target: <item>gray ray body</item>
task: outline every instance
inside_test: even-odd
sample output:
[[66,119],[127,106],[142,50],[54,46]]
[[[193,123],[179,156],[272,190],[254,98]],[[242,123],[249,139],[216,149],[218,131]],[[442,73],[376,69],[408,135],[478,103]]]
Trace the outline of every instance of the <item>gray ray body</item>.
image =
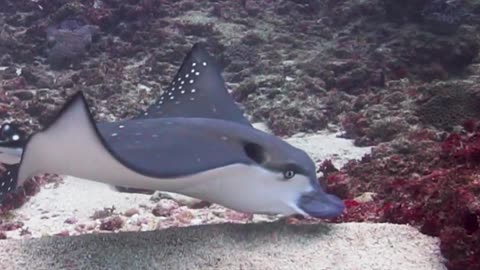
[[[245,154],[237,139],[242,136],[261,136],[261,133],[245,127],[232,124],[232,122],[251,127],[250,123],[244,116],[227,90],[219,68],[215,61],[200,44],[195,44],[191,50],[184,59],[182,65],[166,91],[144,112],[130,120],[113,123],[99,123],[97,126],[107,145],[116,155],[130,166],[148,175],[173,178],[177,176],[187,175],[238,162],[248,164],[252,162]],[[210,119],[224,120],[226,121],[210,121]]]
[[341,200],[324,192],[316,180],[314,163],[304,151],[294,147],[277,137],[255,129],[251,126],[226,90],[219,68],[203,47],[197,44],[187,56],[168,90],[142,114],[132,119],[111,123],[95,123],[90,113],[84,96],[80,91],[66,104],[47,128],[33,135],[27,140],[19,142],[8,141],[0,142],[0,154],[14,153],[21,146],[21,162],[10,165],[0,179],[0,196],[23,184],[27,178],[42,172],[65,174],[102,182],[125,188],[171,191],[199,198],[237,210],[251,213],[304,214],[319,217],[332,217],[341,214],[344,207]]
[[[98,125],[99,131],[105,139],[105,142],[115,155],[130,167],[146,175],[174,179],[179,176],[188,175],[235,163],[251,164],[252,160],[246,155],[243,149],[244,145],[238,139],[239,135],[244,131],[244,127],[220,120],[215,121],[205,118],[163,118],[159,119],[151,119],[127,121],[116,123],[107,123]],[[256,132],[248,133],[243,137],[254,137],[263,135]]]

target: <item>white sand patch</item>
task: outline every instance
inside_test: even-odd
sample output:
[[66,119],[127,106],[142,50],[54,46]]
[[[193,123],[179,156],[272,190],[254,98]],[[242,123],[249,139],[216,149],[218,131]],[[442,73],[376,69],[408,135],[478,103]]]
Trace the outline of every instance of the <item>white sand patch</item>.
[[332,270],[446,270],[438,250],[438,240],[421,234],[410,226],[381,224],[353,223],[306,226],[288,226],[279,222],[264,224],[251,224],[244,226],[225,224],[210,226],[192,226],[181,230],[171,229],[152,232],[97,235],[93,236],[44,238],[23,242],[10,240],[0,241],[0,253],[9,255],[0,257],[0,269],[26,269],[27,264],[29,269],[199,269],[212,270],[235,269],[286,270],[297,269]]
[[338,137],[341,133],[322,132],[314,135],[304,134],[298,134],[286,140],[291,144],[304,150],[311,156],[314,161],[321,161],[329,158],[338,170],[350,160],[355,159],[360,159],[366,154],[370,153],[372,147],[354,147],[352,140],[343,139]]

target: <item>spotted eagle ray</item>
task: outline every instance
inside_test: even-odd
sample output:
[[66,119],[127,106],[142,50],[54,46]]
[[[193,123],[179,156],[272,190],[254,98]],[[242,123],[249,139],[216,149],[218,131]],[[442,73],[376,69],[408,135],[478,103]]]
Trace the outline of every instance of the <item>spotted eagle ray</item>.
[[304,151],[295,147],[278,137],[254,128],[244,116],[227,90],[218,64],[202,45],[196,43],[184,59],[179,70],[167,90],[151,105],[139,115],[128,120],[95,123],[82,92],[75,93],[44,129],[26,138],[22,137],[15,125],[8,123],[3,125],[0,131],[0,158],[6,170],[0,178],[0,198],[20,187],[29,178],[41,173],[49,173],[74,176],[132,190],[158,190],[182,194],[221,205],[245,213],[290,215],[299,214],[321,218],[336,217],[344,211],[344,204],[339,198],[325,192],[317,181],[314,162]]

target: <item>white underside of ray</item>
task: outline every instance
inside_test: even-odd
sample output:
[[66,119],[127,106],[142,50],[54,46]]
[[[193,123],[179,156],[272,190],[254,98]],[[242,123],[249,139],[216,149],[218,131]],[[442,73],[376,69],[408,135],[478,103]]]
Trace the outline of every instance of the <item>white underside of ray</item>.
[[281,213],[287,215],[301,212],[295,203],[302,193],[310,191],[312,188],[307,177],[299,175],[288,181],[281,181],[282,176],[267,170],[259,166],[249,166],[241,164],[235,164],[217,168],[192,175],[180,177],[173,179],[164,179],[149,177],[136,172],[126,167],[112,156],[105,148],[90,122],[87,111],[81,100],[77,99],[61,117],[45,131],[35,134],[27,145],[20,168],[18,185],[22,184],[28,178],[40,173],[53,173],[72,176],[102,182],[107,184],[134,188],[166,191],[182,194],[222,205],[243,212]]

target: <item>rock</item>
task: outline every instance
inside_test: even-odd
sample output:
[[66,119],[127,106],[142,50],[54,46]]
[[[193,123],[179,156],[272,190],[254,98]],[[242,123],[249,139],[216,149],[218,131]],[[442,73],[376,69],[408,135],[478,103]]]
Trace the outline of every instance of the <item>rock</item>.
[[31,90],[18,90],[16,91],[9,91],[9,94],[15,96],[20,99],[20,100],[25,101],[33,99],[35,95],[33,91]]
[[92,25],[85,25],[81,26],[71,23],[72,24],[62,25],[62,24],[48,28],[47,33],[47,38],[49,42],[53,44],[53,45],[48,54],[48,63],[54,68],[64,68],[72,64],[79,62],[81,58],[85,55],[89,47],[93,40],[93,36],[99,31],[99,27]]
[[90,217],[93,219],[100,219],[111,216],[114,213],[115,209],[114,207],[110,208],[103,208],[105,209],[95,211],[93,215]]
[[462,125],[466,120],[473,119],[478,119],[480,116],[480,108],[478,105],[480,102],[480,93],[477,88],[475,83],[459,81],[452,81],[448,82],[441,82],[431,85],[424,90],[424,96],[417,104],[416,112],[423,123],[431,125],[441,129],[447,130],[456,125]]
[[427,29],[435,33],[440,34],[444,34],[449,35],[455,33],[463,22],[467,15],[467,10],[462,6],[464,5],[463,1],[455,0],[435,0],[431,1],[429,0],[422,11],[422,15]]
[[200,209],[207,208],[211,205],[213,205],[209,202],[205,201],[201,201],[199,202],[189,206],[189,208],[194,209]]
[[151,196],[150,200],[158,202],[162,199],[170,199],[176,202],[180,205],[191,206],[197,204],[201,202],[201,200],[187,196],[179,194],[166,192],[156,192]]
[[78,219],[74,217],[70,217],[72,218],[67,218],[64,222],[64,223],[69,224],[76,224],[78,221]]
[[174,213],[174,219],[183,225],[189,225],[191,222],[195,217],[190,211],[184,209],[180,209]]
[[28,83],[35,86],[39,88],[54,88],[54,77],[46,73],[45,71],[41,70],[36,70],[28,67],[22,69],[22,75]]
[[109,217],[101,220],[100,229],[103,230],[112,231],[117,230],[123,227],[124,222],[120,216],[112,216],[114,217]]
[[250,16],[254,16],[258,15],[261,11],[261,7],[260,6],[257,2],[258,1],[248,0],[244,0],[243,3],[245,9]]
[[173,207],[165,205],[161,203],[158,203],[152,210],[152,214],[155,216],[159,217],[160,216],[169,216],[173,209]]
[[128,217],[132,217],[132,216],[137,214],[139,213],[138,209],[134,208],[133,208],[126,210],[124,213],[125,216]]

